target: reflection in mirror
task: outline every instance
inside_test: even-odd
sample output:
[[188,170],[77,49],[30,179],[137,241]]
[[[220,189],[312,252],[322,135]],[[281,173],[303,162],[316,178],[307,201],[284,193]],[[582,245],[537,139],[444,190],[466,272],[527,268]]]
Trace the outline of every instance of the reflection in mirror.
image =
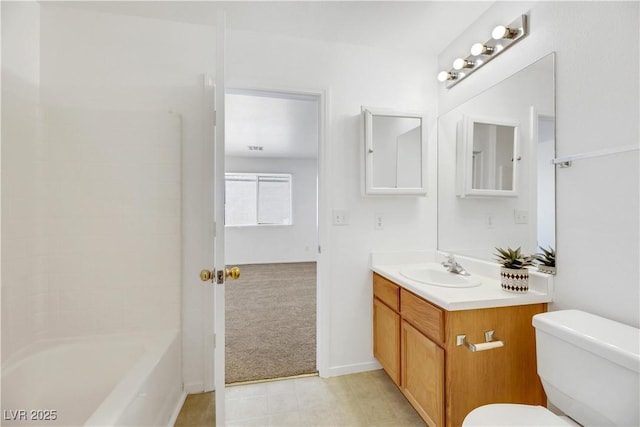
[[419,187],[421,178],[420,169],[420,119],[416,118],[381,116],[373,116],[372,130],[373,134],[372,146],[375,154],[373,168],[376,172],[373,177],[373,187],[387,187],[391,188],[412,187]]
[[513,160],[515,136],[515,127],[496,125],[488,123],[474,123],[473,135],[472,174],[472,189],[509,190],[513,190]]
[[554,66],[554,53],[543,58],[438,118],[438,250],[493,261],[496,247],[521,247],[526,254],[540,252],[540,247],[555,249],[555,169],[551,162],[555,155]]
[[503,120],[483,119],[468,116],[464,116],[464,130],[461,137],[459,131],[457,140],[458,148],[457,156],[458,181],[458,196],[462,197],[473,196],[508,197],[516,196],[518,155],[517,150],[519,124],[515,122],[508,122]]
[[556,248],[555,239],[555,190],[555,170],[555,165],[549,160],[555,158],[555,119],[553,115],[548,115],[542,114],[532,109],[532,119],[534,127],[533,131],[534,141],[537,141],[537,208],[537,243],[539,248]]
[[363,107],[365,150],[365,194],[424,194],[425,190],[424,180],[425,174],[423,170],[424,160],[424,150],[422,134],[422,118],[415,114],[387,112]]

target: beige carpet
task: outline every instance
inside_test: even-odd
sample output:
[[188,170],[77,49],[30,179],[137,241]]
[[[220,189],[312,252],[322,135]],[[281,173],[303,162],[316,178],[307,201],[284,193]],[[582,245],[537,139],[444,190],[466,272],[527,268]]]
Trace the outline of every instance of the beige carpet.
[[299,263],[248,265],[241,266],[241,276],[237,281],[227,281],[226,296],[226,383],[285,377],[301,374],[316,372],[316,262],[310,263]]

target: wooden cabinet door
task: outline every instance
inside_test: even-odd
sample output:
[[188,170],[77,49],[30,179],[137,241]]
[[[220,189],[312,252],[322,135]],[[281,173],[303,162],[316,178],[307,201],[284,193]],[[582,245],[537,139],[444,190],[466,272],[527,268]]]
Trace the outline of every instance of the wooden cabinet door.
[[373,312],[374,346],[374,355],[394,382],[400,386],[400,315],[376,298],[374,298]]
[[408,323],[402,320],[402,336],[401,340],[402,368],[401,382],[403,393],[430,427],[439,427],[444,425],[444,350]]

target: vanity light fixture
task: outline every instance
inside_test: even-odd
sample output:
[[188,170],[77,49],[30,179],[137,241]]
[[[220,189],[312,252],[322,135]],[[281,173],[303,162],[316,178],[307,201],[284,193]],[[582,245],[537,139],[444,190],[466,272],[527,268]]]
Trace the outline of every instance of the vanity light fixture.
[[483,43],[477,43],[472,46],[470,50],[470,55],[464,58],[457,58],[453,63],[452,69],[448,71],[441,71],[438,75],[438,80],[445,83],[447,89],[451,88],[503,52],[508,48],[523,38],[528,34],[528,16],[523,14],[506,26],[500,24],[494,28],[491,34],[491,38]]

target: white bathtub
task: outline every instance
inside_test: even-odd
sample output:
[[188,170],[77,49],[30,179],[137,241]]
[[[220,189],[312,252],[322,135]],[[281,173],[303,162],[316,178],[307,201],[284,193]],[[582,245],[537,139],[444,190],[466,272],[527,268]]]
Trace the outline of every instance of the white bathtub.
[[169,424],[184,396],[182,392],[180,343],[178,331],[172,330],[119,335],[109,335],[41,343],[2,368],[2,426],[160,426]]

